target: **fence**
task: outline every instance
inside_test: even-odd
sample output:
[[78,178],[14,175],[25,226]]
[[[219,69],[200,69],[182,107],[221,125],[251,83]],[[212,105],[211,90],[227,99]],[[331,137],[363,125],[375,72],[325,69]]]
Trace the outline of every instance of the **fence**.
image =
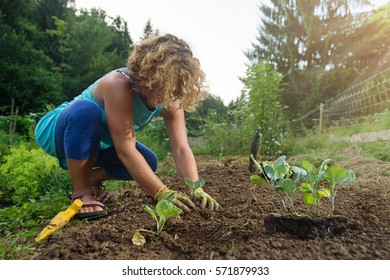
[[307,127],[317,127],[320,134],[324,128],[345,123],[351,121],[355,121],[368,116],[386,111],[390,111],[390,68],[377,74],[342,92],[326,102],[321,104],[298,119],[294,120],[295,123],[302,123]]

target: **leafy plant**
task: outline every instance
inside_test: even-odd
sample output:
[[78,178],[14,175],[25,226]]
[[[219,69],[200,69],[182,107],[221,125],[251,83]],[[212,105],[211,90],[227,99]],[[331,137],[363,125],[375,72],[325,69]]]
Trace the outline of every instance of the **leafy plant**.
[[311,205],[318,209],[319,204],[322,197],[329,197],[331,202],[331,212],[333,213],[335,207],[334,203],[336,192],[335,186],[352,182],[356,179],[355,173],[351,170],[346,170],[339,166],[334,165],[328,166],[330,159],[324,159],[319,168],[315,168],[314,165],[307,161],[302,161],[302,167],[303,169],[295,167],[294,170],[296,173],[301,174],[304,180],[301,186],[302,196],[303,202],[307,205]]
[[28,149],[23,145],[17,148],[11,148],[10,154],[4,157],[5,163],[0,166],[0,183],[1,187],[0,196],[2,206],[16,205],[20,206],[33,200],[39,199],[43,195],[48,192],[54,190],[58,191],[65,189],[70,190],[71,186],[68,174],[63,170],[60,169],[55,158],[48,155],[41,149]]
[[[302,202],[306,205],[310,206],[318,211],[321,199],[324,198],[330,198],[331,204],[331,213],[333,213],[335,207],[334,203],[336,192],[336,185],[346,184],[352,182],[356,179],[355,173],[351,170],[346,170],[339,166],[332,165],[328,166],[330,159],[326,159],[322,161],[321,165],[317,168],[307,160],[302,160],[301,167],[295,166],[290,166],[286,161],[286,157],[282,156],[272,163],[267,162],[259,163],[251,156],[257,168],[264,176],[252,175],[250,179],[252,183],[261,186],[269,185],[276,194],[281,193],[285,193],[290,204],[293,214],[300,215],[296,210],[294,203],[294,196],[298,186],[302,196]],[[281,196],[277,196],[279,201],[282,205],[284,210],[288,210]]]
[[187,186],[189,186],[191,190],[190,197],[192,199],[194,199],[195,195],[195,191],[199,188],[203,187],[205,184],[205,180],[201,178],[194,182],[189,178],[185,178],[185,182]]
[[156,222],[157,227],[156,234],[159,235],[163,228],[167,220],[173,217],[176,217],[180,215],[182,211],[181,209],[175,206],[172,202],[167,199],[162,199],[164,200],[159,201],[156,206],[156,214],[149,206],[145,204],[142,207],[145,211],[149,213]]
[[312,164],[308,161],[304,160],[302,162],[302,168],[296,167],[293,168],[294,172],[302,176],[304,180],[300,187],[302,194],[302,199],[304,204],[308,205],[313,206],[318,209],[319,204],[322,197],[329,197],[330,195],[329,190],[320,188],[320,185],[322,181],[324,173],[327,167],[327,163],[331,160],[326,158],[321,164],[319,168],[317,168]]
[[269,185],[271,186],[271,190],[277,194],[277,198],[279,202],[282,206],[284,211],[288,210],[286,205],[283,199],[279,194],[283,193],[286,194],[292,210],[294,214],[298,215],[295,208],[294,201],[294,194],[296,190],[300,179],[300,175],[295,179],[290,178],[292,171],[291,167],[286,160],[286,156],[279,157],[276,161],[272,163],[268,162],[263,162],[261,166],[254,158],[251,154],[251,159],[255,162],[255,166],[265,175],[263,178],[257,175],[252,175],[250,179],[252,183],[262,186]]
[[351,170],[346,170],[338,166],[331,166],[325,171],[324,176],[325,180],[327,180],[329,188],[331,201],[331,209],[333,213],[335,207],[334,205],[334,201],[336,193],[336,188],[335,190],[336,185],[340,185],[345,184],[352,182],[356,179],[356,177],[355,173]]

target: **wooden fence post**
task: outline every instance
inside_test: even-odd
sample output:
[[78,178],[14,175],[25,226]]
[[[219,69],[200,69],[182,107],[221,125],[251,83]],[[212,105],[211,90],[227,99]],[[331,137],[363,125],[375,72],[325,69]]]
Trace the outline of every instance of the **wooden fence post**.
[[320,111],[319,122],[319,126],[318,131],[319,135],[321,135],[323,130],[323,103],[320,103]]

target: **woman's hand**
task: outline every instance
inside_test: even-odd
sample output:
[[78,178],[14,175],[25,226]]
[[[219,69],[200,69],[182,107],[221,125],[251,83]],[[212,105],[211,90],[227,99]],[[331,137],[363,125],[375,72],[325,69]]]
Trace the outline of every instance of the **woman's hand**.
[[195,198],[201,199],[201,201],[200,208],[203,210],[207,208],[212,211],[219,211],[221,208],[220,204],[213,198],[205,192],[204,191],[202,188],[197,188],[199,189],[196,189],[194,194]]
[[168,189],[170,188],[165,187],[161,189],[154,195],[154,199],[157,201],[161,201],[160,200],[166,199],[170,200],[173,204],[183,210],[184,212],[189,213],[191,212],[191,208],[193,209],[195,208],[195,204],[191,201],[189,197],[179,192]]

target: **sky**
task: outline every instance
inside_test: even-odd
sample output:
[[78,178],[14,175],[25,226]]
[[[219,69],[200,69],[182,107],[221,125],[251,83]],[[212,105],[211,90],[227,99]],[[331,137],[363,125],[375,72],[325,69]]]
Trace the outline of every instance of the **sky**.
[[[206,76],[210,93],[221,98],[226,106],[231,101],[239,97],[244,87],[239,78],[245,76],[248,61],[244,52],[250,49],[258,34],[258,27],[260,23],[259,2],[267,4],[268,0],[136,0],[76,0],[76,9],[102,8],[111,17],[121,16],[127,22],[131,38],[135,42],[139,41],[146,23],[150,19],[153,28],[159,30],[161,34],[169,33],[177,36],[186,41],[192,49],[195,57],[199,59]],[[390,2],[390,0],[371,0],[375,6],[380,6]]]

